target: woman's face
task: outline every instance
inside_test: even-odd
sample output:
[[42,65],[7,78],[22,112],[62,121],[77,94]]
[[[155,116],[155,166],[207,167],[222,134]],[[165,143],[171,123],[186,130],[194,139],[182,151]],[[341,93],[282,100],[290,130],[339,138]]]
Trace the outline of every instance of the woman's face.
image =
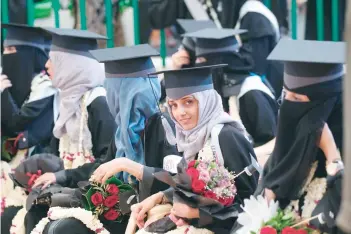
[[195,96],[189,95],[179,99],[175,100],[171,99],[169,99],[168,104],[170,107],[172,114],[174,118],[181,126],[184,130],[190,130],[196,127],[198,122],[199,112],[198,104],[198,100],[193,97]]
[[53,79],[53,75],[54,75],[53,71],[53,67],[50,59],[48,59],[48,60],[45,65],[45,66],[47,70],[47,72],[51,80]]
[[289,101],[296,102],[308,102],[311,100],[308,97],[308,96],[301,94],[295,93],[288,90],[283,89],[285,90],[283,90],[284,99]]
[[16,47],[14,46],[8,46],[10,47],[5,47],[3,53],[4,54],[12,54],[17,52]]

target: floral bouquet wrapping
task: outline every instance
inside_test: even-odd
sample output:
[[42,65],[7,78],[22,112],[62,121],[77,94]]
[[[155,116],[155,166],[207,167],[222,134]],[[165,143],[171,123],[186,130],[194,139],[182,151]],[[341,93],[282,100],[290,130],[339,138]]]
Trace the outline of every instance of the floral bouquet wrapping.
[[94,215],[100,219],[104,219],[109,221],[122,222],[124,215],[130,212],[130,202],[136,198],[136,194],[134,190],[130,185],[126,184],[114,177],[109,178],[104,185],[96,182],[91,182],[87,191],[83,196],[83,203],[86,210],[92,211]]
[[[236,193],[236,189],[234,181],[234,174],[231,173],[222,166],[211,160],[199,160],[191,161],[188,165],[183,158],[177,167],[178,174],[172,176],[167,172],[158,172],[154,174],[155,178],[171,186],[172,189],[166,191],[165,194],[169,201],[185,204],[193,208],[198,208],[200,213],[200,218],[197,220],[187,220],[188,223],[196,222],[196,226],[203,227],[211,223],[212,219],[224,220],[238,216],[237,208],[232,205],[234,201]],[[165,233],[171,230],[172,226],[167,224],[171,222],[168,216],[165,218],[157,221],[145,228],[149,232]]]
[[225,206],[228,206],[232,204],[234,200],[236,192],[236,187],[234,181],[234,173],[230,172],[222,166],[219,166],[215,161],[205,160],[193,160],[188,164],[188,168],[186,169],[186,173],[191,179],[191,190],[195,193],[203,196],[207,198],[215,200]]

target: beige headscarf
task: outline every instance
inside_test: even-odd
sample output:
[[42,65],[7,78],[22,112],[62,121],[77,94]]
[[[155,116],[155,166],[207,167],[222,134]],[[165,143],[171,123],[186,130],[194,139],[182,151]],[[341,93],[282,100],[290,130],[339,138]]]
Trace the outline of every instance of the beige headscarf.
[[[52,82],[54,87],[58,88],[60,92],[59,93],[60,104],[59,109],[59,116],[55,124],[53,132],[54,136],[59,139],[65,134],[67,134],[73,143],[77,143],[79,138],[79,131],[81,115],[81,99],[86,92],[98,86],[102,86],[105,76],[104,71],[100,64],[94,59],[85,56],[56,51],[50,51],[50,58],[53,65],[54,78]],[[83,145],[87,148],[92,148],[91,135],[88,126],[84,126],[83,135]]]
[[245,130],[241,123],[237,122],[225,112],[224,113],[221,97],[214,89],[199,92],[192,94],[199,103],[199,117],[198,122],[196,127],[190,130],[184,130],[177,122],[172,115],[172,111],[169,109],[172,119],[175,123],[176,133],[176,141],[177,147],[179,152],[183,152],[184,156],[187,161],[194,159],[195,155],[203,148],[206,142],[209,138],[213,127],[218,124],[233,123],[237,125],[235,126],[245,134]]

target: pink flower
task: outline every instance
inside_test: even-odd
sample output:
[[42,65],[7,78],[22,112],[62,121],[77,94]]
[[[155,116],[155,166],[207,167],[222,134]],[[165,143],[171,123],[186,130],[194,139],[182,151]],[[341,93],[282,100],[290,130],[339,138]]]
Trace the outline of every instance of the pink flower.
[[224,179],[222,180],[218,183],[219,188],[220,187],[225,188],[230,186],[231,185],[230,181]]
[[211,170],[210,171],[210,177],[214,177],[218,176],[218,172],[214,169],[213,169]]
[[201,171],[207,171],[208,169],[208,165],[206,163],[202,162],[201,161],[197,167],[198,170]]
[[211,179],[210,175],[209,175],[208,171],[201,171],[199,177],[199,179],[203,181],[207,184]]

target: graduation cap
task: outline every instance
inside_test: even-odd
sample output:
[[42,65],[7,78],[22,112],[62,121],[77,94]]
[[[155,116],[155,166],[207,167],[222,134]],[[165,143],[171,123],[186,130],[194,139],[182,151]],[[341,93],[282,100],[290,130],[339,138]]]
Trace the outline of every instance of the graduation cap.
[[4,41],[4,45],[5,47],[14,46],[29,46],[36,47],[44,51],[45,53],[45,49],[50,45],[51,41],[51,36],[41,28],[37,27],[32,27],[27,25],[8,23],[2,23],[1,26],[6,29],[7,29],[7,35],[5,40]]
[[169,98],[176,99],[198,92],[213,89],[212,73],[212,69],[219,68],[227,66],[227,64],[217,64],[219,65],[206,66],[189,68],[185,68],[176,70],[166,70],[154,73],[148,75],[155,75],[163,73],[164,75],[166,93]]
[[184,31],[185,33],[189,33],[204,29],[209,28],[217,28],[216,24],[211,20],[202,20],[184,19],[177,19],[177,22]]
[[294,91],[294,90],[312,85],[334,80],[341,78],[344,73],[343,63],[345,62],[346,54],[346,44],[343,42],[317,41],[301,40],[295,40],[283,39],[280,40],[267,59],[270,60],[275,60],[284,62],[285,66],[284,71],[284,84],[287,89]]
[[87,51],[93,50],[98,48],[97,40],[105,40],[109,39],[104,36],[85,30],[68,29],[60,28],[42,28],[51,34],[52,34],[52,42],[51,51],[60,51],[70,53],[77,54],[89,57],[92,55]]
[[[213,21],[209,20],[203,20],[183,19],[177,19],[177,22],[181,28],[182,28],[185,33],[191,33],[200,30],[208,28],[217,28],[216,24]],[[193,39],[189,37],[184,37],[182,41],[182,45],[187,49],[193,51],[195,50],[195,43]]]
[[38,176],[47,172],[56,172],[64,169],[63,162],[60,158],[55,155],[51,154],[37,154],[23,161],[14,171],[14,173],[10,173],[9,176],[13,181],[15,185],[22,187],[26,189],[30,190],[32,185],[34,184],[34,178]]
[[149,73],[155,72],[155,68],[150,56],[159,56],[159,52],[147,44],[143,44],[139,45],[127,47],[122,47],[94,50],[90,51],[91,55],[98,61],[104,63],[105,67],[106,78],[122,78],[129,77],[133,78],[140,77],[147,77]]
[[196,38],[196,45],[195,49],[197,57],[209,54],[224,52],[233,51],[237,51],[240,47],[239,43],[235,37],[237,35],[247,32],[247,30],[225,29],[210,28],[206,28],[195,32],[183,34],[184,37]]

